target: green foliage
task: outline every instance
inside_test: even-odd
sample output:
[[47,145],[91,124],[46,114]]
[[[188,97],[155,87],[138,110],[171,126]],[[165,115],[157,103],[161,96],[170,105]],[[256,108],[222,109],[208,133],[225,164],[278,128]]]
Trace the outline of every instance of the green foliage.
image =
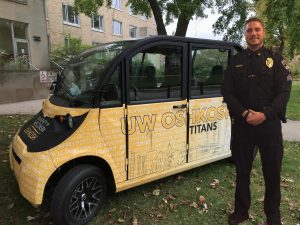
[[291,120],[296,120],[300,121],[300,104],[299,106],[300,98],[300,83],[295,81],[294,80],[291,93],[289,102],[287,108],[287,118]]
[[235,41],[239,42],[242,38],[243,34],[244,23],[247,18],[249,13],[252,8],[252,4],[247,0],[230,0],[226,1],[220,0],[215,0],[217,11],[221,15],[213,26],[214,34],[220,35],[222,34],[224,35],[223,39],[226,40]]
[[[240,41],[242,35],[241,31],[249,9],[252,5],[246,0],[231,0],[227,1],[219,0],[178,0],[174,1],[166,0],[128,0],[126,5],[130,5],[134,14],[142,14],[147,17],[151,17],[153,12],[156,21],[158,34],[166,34],[165,26],[177,20],[177,27],[175,35],[185,36],[189,21],[194,18],[207,18],[206,10],[210,8],[213,13],[216,6],[217,8],[217,12],[222,15],[218,20],[214,26],[214,30],[215,34],[220,34],[225,33],[225,40],[231,40]],[[105,2],[107,7],[111,7],[111,1],[97,0],[75,0],[74,2],[76,11],[85,13],[87,15],[97,14],[97,9],[104,6]],[[165,17],[163,22],[163,16]]]
[[19,56],[15,59],[14,58],[10,58],[8,54],[7,54],[5,50],[0,49],[0,70],[11,71],[25,71],[30,70],[30,66],[28,56],[29,55]]
[[82,41],[80,40],[82,39],[69,37],[68,45],[67,46],[63,44],[61,45],[56,46],[51,53],[50,56],[51,61],[53,61],[61,65],[65,65],[71,59],[75,56],[79,54],[81,52],[91,47],[90,45],[82,44]]
[[267,36],[267,44],[280,46],[280,52],[287,56],[291,58],[300,51],[300,44],[299,40],[300,32],[300,1],[296,0],[288,0],[290,1],[282,0],[260,0],[255,6],[257,13],[264,21],[266,26]]

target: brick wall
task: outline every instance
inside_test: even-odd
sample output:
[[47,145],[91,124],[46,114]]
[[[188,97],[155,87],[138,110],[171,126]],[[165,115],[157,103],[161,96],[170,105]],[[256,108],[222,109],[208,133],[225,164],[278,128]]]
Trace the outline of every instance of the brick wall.
[[[110,9],[103,7],[98,11],[99,15],[104,16],[104,32],[100,32],[92,30],[91,25],[91,19],[83,14],[79,14],[80,20],[80,27],[69,25],[63,24],[62,3],[73,5],[73,0],[47,0],[47,6],[48,32],[50,36],[50,42],[52,47],[59,44],[63,44],[65,35],[69,35],[72,37],[82,38],[83,43],[91,45],[94,42],[102,43],[107,42],[125,39],[130,39],[129,32],[129,26],[131,25],[140,28],[147,27],[148,29],[153,31],[152,33],[156,34],[156,25],[152,16],[147,20],[143,20],[140,15],[136,16],[129,14],[129,8],[125,6],[127,2],[126,0],[122,0],[122,5],[120,10],[114,9]],[[122,36],[113,35],[112,24],[113,19],[122,22],[123,32]]]

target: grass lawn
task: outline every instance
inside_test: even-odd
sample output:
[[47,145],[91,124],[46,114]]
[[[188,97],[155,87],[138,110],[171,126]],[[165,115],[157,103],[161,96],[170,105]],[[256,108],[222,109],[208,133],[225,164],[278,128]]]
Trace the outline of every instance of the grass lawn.
[[[95,225],[117,224],[144,225],[156,224],[171,225],[185,224],[190,225],[223,225],[227,224],[227,215],[233,208],[233,200],[235,180],[235,174],[234,165],[227,160],[223,160],[218,162],[195,169],[132,189],[115,194],[113,193],[109,194],[107,202],[98,215],[90,224]],[[9,167],[7,147],[11,141],[14,134],[21,125],[31,117],[27,116],[0,116],[0,200],[1,204],[0,211],[0,225],[22,225],[26,224],[39,225],[52,224],[49,212],[49,201],[36,210],[20,195],[16,181]],[[300,151],[300,143],[292,142],[285,142],[285,154],[283,163],[282,178],[282,210],[283,220],[285,225],[295,225],[300,223],[300,165],[299,161]],[[252,220],[243,224],[257,224],[264,220],[263,207],[263,183],[259,156],[256,158],[252,173],[252,193],[253,197],[251,210]],[[211,184],[217,181],[213,180],[216,179],[220,182],[213,188]]]
[[294,81],[293,83],[292,90],[290,98],[287,109],[287,118],[291,120],[296,120],[300,121],[300,81]]

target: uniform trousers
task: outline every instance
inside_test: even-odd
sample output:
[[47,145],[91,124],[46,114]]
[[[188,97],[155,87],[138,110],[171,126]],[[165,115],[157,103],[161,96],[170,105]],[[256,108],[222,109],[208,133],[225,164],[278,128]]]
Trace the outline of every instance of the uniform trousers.
[[268,224],[273,225],[281,225],[280,218],[280,203],[281,199],[280,182],[280,176],[283,153],[283,145],[281,125],[281,121],[278,119],[268,121],[268,120],[257,126],[250,125],[244,120],[238,119],[234,121],[232,132],[232,155],[236,165],[236,180],[235,203],[235,212],[242,214],[247,214],[251,203],[250,180],[250,174],[254,158],[254,152],[256,147],[259,148],[265,185],[264,210],[267,217]]

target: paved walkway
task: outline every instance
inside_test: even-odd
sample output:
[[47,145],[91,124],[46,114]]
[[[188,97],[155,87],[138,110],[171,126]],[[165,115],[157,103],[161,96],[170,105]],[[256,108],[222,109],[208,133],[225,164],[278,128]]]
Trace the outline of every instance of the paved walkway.
[[[11,114],[34,114],[41,110],[42,106],[43,99],[39,100],[36,100],[21,102],[6,104],[0,104],[0,115]],[[292,141],[296,141],[300,142],[300,121],[294,121],[288,120],[288,122],[283,124],[282,123],[283,136],[284,140]]]

